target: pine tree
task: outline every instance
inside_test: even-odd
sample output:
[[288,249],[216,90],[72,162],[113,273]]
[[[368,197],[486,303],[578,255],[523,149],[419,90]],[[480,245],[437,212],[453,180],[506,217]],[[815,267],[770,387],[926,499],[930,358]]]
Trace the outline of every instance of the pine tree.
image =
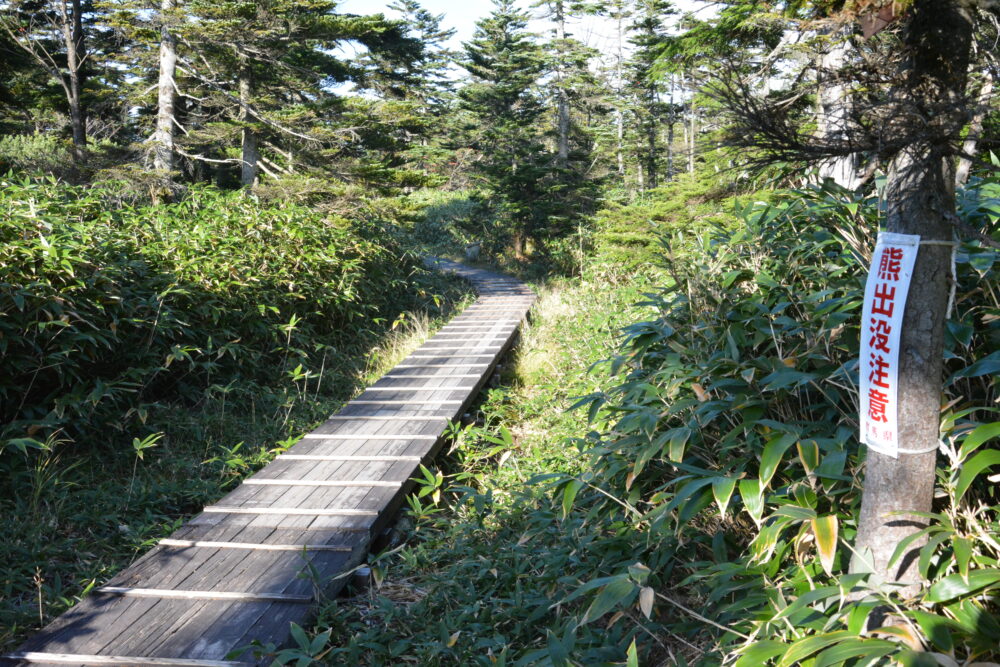
[[495,0],[493,13],[478,23],[473,39],[465,45],[465,58],[461,64],[472,75],[472,81],[459,91],[460,103],[476,120],[473,145],[480,157],[476,167],[506,218],[511,232],[514,254],[522,257],[526,238],[535,236],[545,223],[545,213],[539,205],[544,195],[542,179],[548,170],[546,154],[534,127],[544,110],[535,85],[543,72],[544,58],[541,50],[527,31],[528,15],[515,7],[513,0]]

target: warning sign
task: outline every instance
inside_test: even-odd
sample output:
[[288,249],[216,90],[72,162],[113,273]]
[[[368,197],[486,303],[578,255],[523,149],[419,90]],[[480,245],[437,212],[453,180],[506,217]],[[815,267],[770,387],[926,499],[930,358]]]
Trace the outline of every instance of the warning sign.
[[866,286],[862,318],[859,372],[861,440],[871,448],[894,458],[898,456],[897,396],[899,361],[899,344],[903,313],[920,241],[920,236],[882,232],[878,237]]

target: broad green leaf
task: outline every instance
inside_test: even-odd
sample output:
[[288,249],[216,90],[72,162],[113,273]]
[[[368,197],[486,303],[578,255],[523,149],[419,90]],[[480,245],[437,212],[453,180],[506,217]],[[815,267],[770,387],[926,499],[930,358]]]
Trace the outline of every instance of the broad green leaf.
[[682,427],[673,430],[673,434],[669,440],[668,451],[669,460],[673,462],[679,462],[683,461],[685,448],[688,441],[692,434],[691,428]]
[[960,574],[950,575],[934,583],[930,588],[924,599],[929,602],[945,602],[1000,582],[1000,569],[992,568],[970,571],[967,582]]
[[637,588],[627,576],[621,576],[616,578],[602,588],[589,607],[581,621],[581,625],[591,622],[600,618],[614,607],[627,602]]
[[847,661],[857,657],[876,658],[881,658],[899,649],[899,644],[887,640],[854,638],[845,640],[835,646],[825,650],[817,655],[813,667],[832,667],[843,664]]
[[818,443],[814,440],[806,440],[797,443],[797,448],[800,460],[807,474],[812,472],[819,464],[819,459],[820,455]]
[[793,433],[785,433],[768,441],[764,448],[761,459],[760,470],[760,478],[762,487],[766,488],[769,484],[777,469],[785,453],[797,440],[797,435]]
[[579,491],[584,485],[580,480],[574,479],[567,483],[563,490],[562,499],[562,505],[563,519],[567,518],[572,508],[575,498]]
[[782,516],[801,521],[810,521],[816,518],[816,511],[810,508],[797,505],[783,505],[773,512],[772,516]]
[[759,667],[765,664],[769,660],[781,654],[786,650],[788,645],[782,642],[773,640],[759,640],[741,652],[740,658],[735,663],[733,667]]
[[1000,464],[1000,450],[988,450],[979,453],[974,456],[968,461],[964,463],[955,488],[955,503],[960,502],[966,492],[978,475],[986,469],[994,465]]
[[972,554],[972,543],[968,538],[956,537],[953,542],[953,548],[956,561],[960,574],[965,581],[968,581],[969,567]]
[[793,602],[783,609],[770,620],[775,621],[786,618],[812,604],[818,601],[826,599],[840,594],[840,587],[832,586],[828,586],[815,589],[798,596]]
[[716,477],[712,483],[712,490],[714,498],[719,510],[721,517],[725,517],[727,508],[736,485],[737,480],[733,478],[723,477]]
[[856,636],[844,630],[815,635],[806,637],[797,641],[790,646],[777,664],[778,667],[790,667],[823,649],[845,640],[855,640]]
[[959,624],[943,616],[920,610],[911,610],[914,619],[926,638],[939,650],[949,652],[953,649],[952,631],[961,628]]
[[953,374],[949,381],[951,383],[960,378],[972,378],[987,375],[995,376],[1000,375],[1000,351],[992,353],[986,357],[977,361],[965,368]]
[[638,655],[637,650],[636,641],[637,640],[633,639],[627,651],[627,656],[626,667],[639,667]]
[[762,518],[764,509],[763,494],[759,480],[755,479],[744,479],[739,481],[739,486],[740,494],[746,509],[755,523],[759,526]]
[[1000,422],[992,422],[992,423],[980,425],[965,437],[959,451],[959,460],[964,462],[969,455],[984,443],[993,438],[1000,437]]
[[829,577],[833,575],[833,568],[837,545],[839,525],[837,515],[829,515],[811,520],[811,526],[815,537],[821,565]]

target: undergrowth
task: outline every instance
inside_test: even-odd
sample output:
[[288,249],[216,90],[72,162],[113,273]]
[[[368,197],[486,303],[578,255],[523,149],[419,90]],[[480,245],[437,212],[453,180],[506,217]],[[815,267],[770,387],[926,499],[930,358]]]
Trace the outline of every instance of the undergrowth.
[[290,204],[260,204],[238,193],[193,188],[182,201],[157,207],[121,203],[112,188],[78,188],[45,181],[7,181],[0,193],[0,357],[0,532],[0,648],[11,648],[28,633],[75,603],[86,590],[99,584],[286,447],[421,342],[469,294],[465,284],[424,270],[396,241],[395,221],[366,213],[351,221]]
[[[318,623],[328,664],[463,664],[866,665],[973,665],[996,659],[1000,636],[997,499],[988,472],[1000,459],[992,445],[1000,430],[991,409],[996,400],[998,307],[994,251],[966,243],[956,257],[959,280],[955,311],[948,324],[947,405],[937,501],[918,566],[930,582],[922,598],[907,605],[846,571],[857,517],[863,454],[855,436],[857,327],[866,258],[876,230],[877,199],[814,186],[733,207],[731,216],[695,214],[703,199],[683,206],[685,225],[663,224],[656,253],[645,239],[656,206],[609,207],[592,237],[601,249],[583,268],[583,277],[544,291],[512,373],[485,398],[482,424],[464,430],[438,471],[427,470],[408,506],[415,527],[401,545],[371,559],[378,576],[373,590],[326,607]],[[968,223],[993,234],[998,212],[996,184],[979,183],[964,194],[961,213]],[[622,216],[640,215],[639,238],[624,238]],[[633,263],[616,273],[635,248],[662,268]]]

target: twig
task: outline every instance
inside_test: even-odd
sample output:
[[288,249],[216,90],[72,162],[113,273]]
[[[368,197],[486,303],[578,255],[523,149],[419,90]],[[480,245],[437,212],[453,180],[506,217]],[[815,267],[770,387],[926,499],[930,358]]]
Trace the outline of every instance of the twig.
[[657,598],[659,598],[673,605],[698,620],[729,633],[733,634],[743,639],[751,640],[750,636],[739,632],[709,619],[701,615],[678,602],[658,592],[654,591]]

